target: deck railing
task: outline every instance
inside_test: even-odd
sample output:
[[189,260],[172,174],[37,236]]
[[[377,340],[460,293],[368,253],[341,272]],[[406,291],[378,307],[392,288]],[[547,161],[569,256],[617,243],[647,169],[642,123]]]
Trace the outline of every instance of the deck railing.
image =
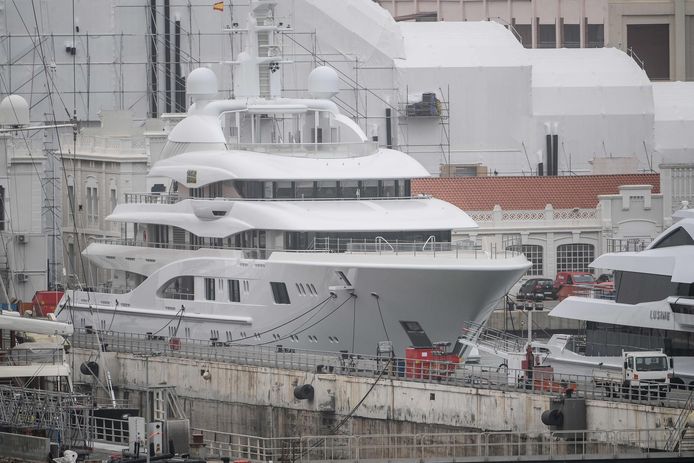
[[429,195],[368,197],[367,196],[351,197],[296,197],[274,198],[253,198],[231,197],[200,197],[186,196],[173,193],[172,194],[164,193],[124,193],[124,204],[174,204],[184,200],[207,201],[260,202],[271,202],[318,201],[323,202],[338,201],[342,202],[349,201],[391,201],[414,200],[427,200],[433,198]]
[[337,159],[344,158],[353,158],[367,156],[377,153],[379,148],[377,142],[367,142],[347,142],[325,143],[250,143],[232,144],[228,145],[228,150],[238,150],[249,151],[294,157],[329,158]]
[[194,429],[193,434],[202,435],[203,440],[212,456],[254,461],[290,461],[299,462],[322,461],[357,461],[361,460],[384,461],[482,461],[541,460],[586,459],[598,457],[639,456],[646,458],[662,449],[668,434],[668,429],[617,430],[564,431],[532,433],[524,432],[475,432],[373,435],[335,435],[269,438],[201,429]]
[[239,247],[222,244],[196,244],[146,241],[138,239],[121,239],[106,238],[94,240],[95,243],[114,245],[194,251],[202,249],[211,249],[233,251],[239,251],[246,259],[266,259],[275,252],[301,253],[319,253],[378,254],[388,254],[419,257],[444,257],[460,259],[507,259],[519,257],[523,253],[507,249],[500,250],[493,244],[486,251],[480,246],[471,241],[439,242],[430,241],[426,242],[417,241],[411,242],[379,240],[316,238],[311,243],[308,249],[278,249],[254,247]]

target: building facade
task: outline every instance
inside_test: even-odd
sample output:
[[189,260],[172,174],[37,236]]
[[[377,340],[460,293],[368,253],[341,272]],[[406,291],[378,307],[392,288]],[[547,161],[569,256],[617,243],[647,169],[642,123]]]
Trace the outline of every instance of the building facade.
[[472,240],[484,250],[493,254],[510,250],[523,252],[533,265],[527,275],[553,277],[560,271],[590,271],[589,265],[598,255],[615,250],[614,246],[626,246],[634,243],[647,244],[667,226],[666,213],[663,196],[660,192],[660,174],[635,174],[631,175],[600,175],[565,177],[499,177],[436,179],[421,179],[412,182],[413,193],[429,194],[453,203],[465,210],[480,226],[475,232],[455,233],[453,239]]

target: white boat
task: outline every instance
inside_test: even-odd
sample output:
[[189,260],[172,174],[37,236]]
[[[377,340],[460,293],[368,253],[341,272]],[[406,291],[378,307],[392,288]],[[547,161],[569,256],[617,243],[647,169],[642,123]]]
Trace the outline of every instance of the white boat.
[[694,388],[694,264],[694,209],[677,211],[673,216],[676,222],[661,234],[643,251],[602,254],[590,266],[594,268],[615,270],[615,291],[614,300],[592,297],[569,297],[556,306],[549,316],[586,321],[585,337],[580,348],[573,341],[577,338],[565,335],[555,335],[549,342],[548,349],[551,363],[560,373],[589,374],[596,365],[621,368],[621,351],[662,350],[674,358],[674,373],[673,384],[686,384]]
[[279,47],[272,12],[274,1],[253,2],[247,29],[247,50],[238,57],[236,99],[218,100],[215,75],[208,69],[195,69],[187,79],[187,94],[194,101],[185,118],[170,132],[164,158],[153,165],[149,175],[161,183],[157,193],[127,195],[107,219],[122,223],[122,239],[91,243],[83,253],[94,265],[113,272],[108,287],[66,290],[58,316],[61,320],[102,330],[147,333],[157,336],[203,339],[226,343],[285,345],[291,347],[374,354],[379,341],[390,341],[398,354],[410,343],[400,322],[417,321],[434,340],[456,341],[464,321],[482,322],[530,265],[522,254],[485,252],[469,243],[450,243],[452,229],[475,229],[476,223],[457,207],[429,196],[410,196],[410,178],[429,176],[425,168],[403,152],[379,147],[329,99],[338,91],[338,76],[329,68],[317,67],[309,78],[310,100],[279,97]]

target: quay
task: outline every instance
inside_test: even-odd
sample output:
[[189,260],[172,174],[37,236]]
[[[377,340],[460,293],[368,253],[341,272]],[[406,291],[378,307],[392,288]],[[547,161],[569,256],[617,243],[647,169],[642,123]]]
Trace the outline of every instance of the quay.
[[[574,398],[585,399],[585,430],[551,430],[540,421],[543,411],[549,410],[562,391],[544,384],[520,385],[509,380],[508,370],[459,364],[452,375],[443,375],[439,369],[412,371],[398,359],[303,351],[282,347],[239,346],[207,342],[171,342],[167,339],[119,333],[100,332],[98,340],[95,334],[77,329],[71,341],[75,367],[94,358],[94,351],[101,349],[102,369],[110,373],[119,399],[162,421],[177,413],[188,419],[193,441],[203,443],[207,457],[226,457],[262,461],[370,460],[387,461],[506,461],[510,459],[528,461],[633,458],[665,459],[692,458],[688,428],[693,396],[687,391],[672,391],[665,397],[610,397],[589,378],[576,376],[556,378],[557,384],[572,385]],[[112,443],[127,442],[127,427],[123,423],[121,435],[109,438]],[[297,389],[310,384],[310,399],[297,396]]]

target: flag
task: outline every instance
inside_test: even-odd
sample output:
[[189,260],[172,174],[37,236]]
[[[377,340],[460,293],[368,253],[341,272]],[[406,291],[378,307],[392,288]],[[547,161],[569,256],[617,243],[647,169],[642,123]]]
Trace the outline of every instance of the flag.
[[218,11],[223,11],[224,9],[224,2],[222,1],[218,2],[215,2],[213,5],[213,10]]

